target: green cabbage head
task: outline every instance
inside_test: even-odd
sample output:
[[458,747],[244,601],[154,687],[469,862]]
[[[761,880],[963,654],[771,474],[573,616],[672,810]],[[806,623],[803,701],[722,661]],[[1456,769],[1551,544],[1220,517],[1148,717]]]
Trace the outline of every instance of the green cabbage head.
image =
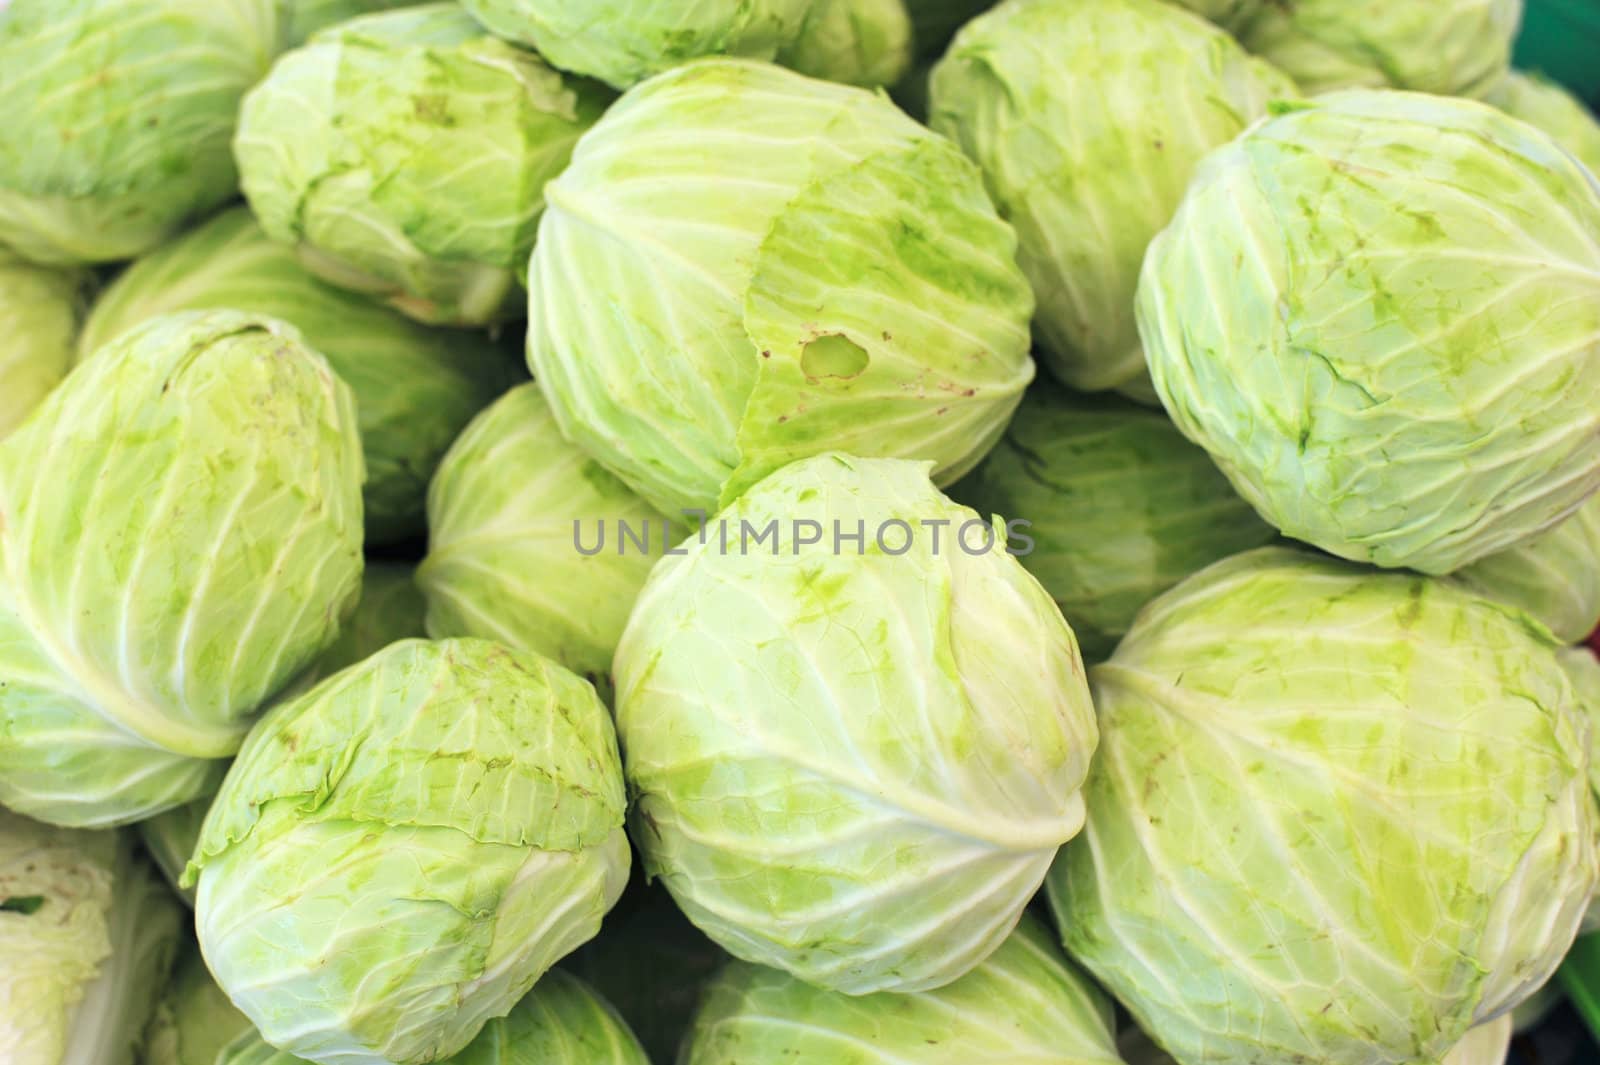
[[1600,623],[1600,495],[1593,496],[1575,514],[1548,531],[1458,571],[1455,577],[1480,593],[1521,608],[1546,625],[1563,643],[1574,644],[1588,637]]
[[126,833],[57,829],[0,808],[0,983],[0,1051],[8,1065],[130,1065],[180,942],[180,907],[135,851]]
[[507,351],[479,333],[424,327],[359,295],[319,281],[301,265],[293,250],[268,238],[244,206],[224,213],[137,261],[108,288],[94,306],[77,344],[81,360],[131,327],[156,315],[181,310],[229,308],[274,316],[295,325],[354,392],[367,472],[363,496],[367,542],[382,545],[423,531],[424,501],[428,481],[447,448],[467,422],[511,383],[515,375]]
[[[1558,656],[1562,665],[1574,687],[1580,705],[1588,719],[1589,781],[1596,798],[1600,800],[1600,662],[1588,646],[1578,646],[1562,650]],[[1591,902],[1585,915],[1583,931],[1589,934],[1600,930],[1600,897]]]
[[1209,567],[1148,606],[1110,661],[1090,671],[1103,739],[1087,785],[1088,826],[1057,860],[1047,888],[1067,948],[1182,1065],[1278,1065],[1291,1059],[1337,1065],[1398,1065],[1439,1060],[1473,1026],[1509,1010],[1547,981],[1574,937],[1596,881],[1595,812],[1586,767],[1587,721],[1548,632],[1516,612],[1433,577],[1380,571],[1287,548],[1262,548]]
[[594,77],[620,90],[697,57],[731,55],[770,60],[799,37],[814,6],[836,0],[662,0],[463,0],[462,6],[496,35],[535,48],[557,68]]
[[1513,71],[1484,99],[1509,114],[1542,130],[1573,154],[1595,174],[1600,176],[1600,124],[1586,105],[1563,87],[1536,74]]
[[1510,1014],[1504,1014],[1498,1018],[1476,1026],[1469,1031],[1443,1059],[1442,1065],[1505,1065],[1513,1032],[1513,1022]]
[[[465,1049],[441,1061],[439,1065],[651,1065],[631,1031],[606,1001],[574,976],[553,969],[507,1015],[489,1020],[477,1037]],[[241,1036],[205,1065],[305,1065],[304,1060],[267,1044],[258,1034],[251,1032]]]
[[655,568],[616,652],[617,718],[632,795],[633,836],[651,876],[661,879],[692,921],[733,955],[844,993],[923,990],[948,983],[980,963],[1008,935],[1060,845],[1076,833],[1084,815],[1079,790],[1096,743],[1095,724],[1075,640],[1053,603],[982,517],[945,499],[929,482],[927,464],[827,454],[792,464],[763,481]]
[[191,946],[178,964],[162,992],[145,1034],[142,1065],[216,1065],[219,1052],[242,1034],[255,1035],[255,1030],[217,985],[198,950]]
[[1525,540],[1563,520],[1600,485],[1600,183],[1546,135],[1479,103],[1406,93],[1353,91],[1290,106],[1206,159],[1172,225],[1150,246],[1139,291],[1139,322],[1155,388],[1183,434],[1207,449],[1243,496],[1283,532],[1343,558],[1444,574]]
[[976,470],[951,490],[955,498],[981,512],[1029,522],[1033,548],[1020,560],[1052,596],[1070,624],[1087,660],[1107,658],[1144,604],[1198,570],[1231,554],[1270,543],[1277,535],[1232,488],[1204,451],[1187,442],[1163,413],[1124,400],[1082,397],[1058,388],[1036,386],[1024,400],[1005,437]]
[[91,263],[126,259],[146,251],[237,194],[237,175],[230,146],[242,96],[264,74],[281,44],[280,0],[14,0],[0,7],[0,99],[7,102],[6,120],[0,123],[0,240],[27,258],[44,263]]
[[65,376],[73,362],[73,345],[86,307],[89,278],[85,272],[41,267],[20,258],[0,247],[0,337],[5,338],[0,344],[0,441],[7,437]]
[[134,822],[210,793],[245,736],[252,714],[332,643],[358,593],[361,570],[361,456],[351,392],[287,324],[268,318],[214,310],[162,316],[127,333],[73,373],[0,450],[0,677],[0,801],[23,813],[67,826],[99,826]]
[[913,28],[904,0],[815,0],[800,36],[777,56],[781,64],[813,77],[866,87],[893,85],[905,75],[911,63]]
[[667,515],[688,507],[713,511],[786,462],[836,448],[864,455],[933,460],[939,484],[967,471],[997,439],[1035,369],[1027,351],[1032,295],[1014,260],[1015,234],[993,211],[975,168],[953,145],[906,117],[880,94],[806,78],[768,64],[723,59],[699,61],[652,80],[624,96],[580,143],[569,169],[546,189],[549,201],[530,269],[529,360],[564,433]]
[[543,185],[563,169],[577,137],[598,117],[609,96],[601,88],[563,76],[532,54],[489,36],[454,3],[437,3],[368,16],[331,27],[282,58],[244,100],[235,147],[245,197],[269,237],[295,247],[306,266],[329,282],[378,298],[413,318],[433,324],[482,325],[515,317],[521,297],[519,284],[544,203]]
[[1039,300],[1033,327],[1045,366],[1066,383],[1083,390],[1121,389],[1140,398],[1153,399],[1134,315],[1134,297],[1146,248],[1175,213],[1198,161],[1265,113],[1270,100],[1297,95],[1292,82],[1268,64],[1249,56],[1225,31],[1158,0],[1010,0],[965,26],[932,74],[930,108],[931,127],[953,138],[979,166],[999,211],[1017,229],[1020,263]]
[[460,1052],[490,1019],[504,1015],[555,961],[592,936],[626,883],[630,856],[623,832],[624,794],[611,721],[591,686],[553,663],[482,640],[401,641],[269,712],[246,741],[208,815],[184,884],[198,883],[196,925],[205,959],[222,988],[269,1042],[312,1062],[422,1065]]
[[[425,636],[425,604],[410,567],[386,562],[367,562],[362,578],[360,599],[335,641],[278,696],[279,700],[297,697],[321,679],[359,662],[396,641]],[[162,873],[192,908],[195,890],[178,886],[184,870],[193,855],[213,796],[209,795],[139,822],[136,828],[146,849]]]
[[744,963],[731,963],[710,986],[679,1060],[684,1065],[737,1065],[786,1062],[840,1065],[1018,1065],[1027,1061],[1057,1065],[1123,1065],[1114,1044],[1112,1003],[1064,959],[1041,922],[1025,915],[1013,933],[977,968],[942,988],[906,995],[883,993],[855,997],[813,987],[781,972]]
[[1512,44],[1520,25],[1524,0],[1293,0],[1287,3],[1271,0],[1235,29],[1246,46],[1285,70],[1309,96],[1352,87],[1395,88],[1444,95],[1483,96],[1508,72]]
[[[1498,1018],[1473,1027],[1443,1058],[1440,1065],[1504,1065],[1507,1055],[1512,1034],[1512,1019],[1508,1013]],[[1129,1029],[1118,1041],[1118,1050],[1124,1065],[1174,1065],[1173,1058],[1160,1049],[1142,1032],[1136,1029]]]
[[562,437],[539,387],[529,382],[507,393],[474,421],[451,449],[430,488],[430,552],[417,573],[426,601],[428,633],[434,637],[477,636],[552,658],[609,694],[611,661],[630,610],[656,559],[682,536],[614,476]]

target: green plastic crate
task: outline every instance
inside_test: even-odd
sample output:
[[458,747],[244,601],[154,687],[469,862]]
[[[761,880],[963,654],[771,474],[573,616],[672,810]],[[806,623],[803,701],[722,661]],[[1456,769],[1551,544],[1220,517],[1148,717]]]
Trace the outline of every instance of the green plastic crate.
[[1565,85],[1595,108],[1600,108],[1600,0],[1528,0],[1523,28],[1516,46],[1515,63],[1521,69],[1538,71]]

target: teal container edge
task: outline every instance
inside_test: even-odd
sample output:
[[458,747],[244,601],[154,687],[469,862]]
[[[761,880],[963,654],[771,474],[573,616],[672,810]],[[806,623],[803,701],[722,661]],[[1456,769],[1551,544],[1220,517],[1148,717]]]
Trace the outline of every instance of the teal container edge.
[[1565,86],[1587,102],[1592,109],[1600,110],[1600,0],[1527,0],[1523,27],[1515,48],[1514,63],[1520,69],[1542,73]]

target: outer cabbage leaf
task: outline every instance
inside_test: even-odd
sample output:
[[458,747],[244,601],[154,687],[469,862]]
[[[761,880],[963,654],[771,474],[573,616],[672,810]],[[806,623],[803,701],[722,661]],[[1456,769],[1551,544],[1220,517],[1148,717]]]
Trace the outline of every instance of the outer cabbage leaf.
[[1479,592],[1522,609],[1547,626],[1563,643],[1574,644],[1584,640],[1600,623],[1600,496],[1594,496],[1573,515],[1548,531],[1459,571],[1455,577]]
[[1223,30],[1157,0],[1013,0],[966,25],[933,73],[929,123],[956,141],[980,167],[997,207],[1018,232],[1020,263],[1039,301],[1033,328],[1047,368],[1067,384],[1086,390],[1122,389],[1139,398],[1152,398],[1134,314],[1134,296],[1146,247],[1174,215],[1199,159],[1261,117],[1272,99],[1296,94],[1286,76],[1248,54]]
[[1163,414],[1122,400],[1081,398],[1058,388],[1036,386],[1023,402],[1004,439],[975,472],[952,489],[952,496],[982,512],[1028,522],[1032,549],[1020,559],[1060,607],[1090,662],[1107,658],[1145,604],[1200,569],[1237,552],[1269,543],[1278,535],[1235,492],[1204,451],[1187,442]]
[[540,979],[533,989],[506,1017],[493,1020],[473,1043],[450,1060],[450,1065],[651,1065],[636,1037],[613,1007],[580,979],[555,969]]
[[463,6],[489,29],[504,38],[534,47],[556,67],[599,79],[622,90],[651,76],[699,57],[723,54],[769,60],[799,36],[814,3],[833,0],[677,0],[669,5],[653,0],[463,0]]
[[267,235],[297,248],[306,267],[332,283],[382,299],[412,318],[434,324],[481,324],[515,318],[520,296],[518,285],[544,204],[543,184],[562,170],[579,135],[599,116],[609,96],[601,88],[558,74],[537,56],[490,37],[453,3],[437,3],[359,18],[328,29],[282,58],[244,101],[235,147],[245,195]]
[[1265,2],[1237,31],[1247,47],[1279,65],[1310,95],[1357,87],[1406,89],[1442,95],[1483,96],[1508,72],[1512,43],[1520,26],[1523,0],[1295,0],[1291,3]]
[[1025,916],[1014,932],[982,965],[942,988],[906,995],[884,993],[855,997],[813,987],[781,972],[734,962],[711,985],[679,1060],[685,1065],[742,1065],[747,1062],[826,1062],[830,1065],[1017,1065],[1026,1061],[1059,1065],[1121,1065],[1112,1034],[1112,1003],[1063,958],[1042,924]]
[[0,13],[0,98],[8,102],[7,120],[0,124],[0,236],[28,259],[46,263],[93,263],[129,258],[148,250],[236,194],[237,176],[230,147],[242,95],[264,74],[281,43],[279,0],[15,0]]
[[[1509,1014],[1472,1028],[1442,1060],[1441,1065],[1504,1065],[1507,1055],[1512,1032],[1511,1018]],[[1118,1041],[1118,1049],[1125,1065],[1174,1065],[1173,1058],[1160,1049],[1143,1032],[1131,1027]]]
[[[1074,638],[1052,602],[978,515],[942,497],[927,480],[928,464],[827,454],[793,464],[759,484],[652,573],[616,652],[617,719],[633,801],[632,826],[648,872],[662,880],[691,920],[735,957],[787,970],[812,984],[850,993],[923,990],[950,982],[982,961],[1009,933],[1061,843],[1076,833],[1084,815],[1079,789],[1095,745],[1095,723]],[[834,535],[864,529],[863,547],[836,546]],[[773,526],[768,547],[743,533]],[[927,523],[945,523],[937,548]]]
[[477,636],[550,657],[610,694],[610,663],[630,610],[654,563],[679,535],[624,484],[561,436],[539,387],[528,382],[502,397],[469,426],[448,454],[430,489],[430,550],[417,575],[427,603],[427,630],[432,637]]
[[[634,1036],[612,1007],[580,980],[559,970],[548,973],[507,1015],[489,1020],[476,1038],[460,1052],[444,1060],[440,1065],[650,1065]],[[272,1047],[252,1031],[221,1052],[214,1065],[304,1065],[304,1060]]]
[[252,732],[209,812],[184,883],[198,883],[196,923],[207,964],[231,999],[271,1043],[312,1062],[417,1065],[453,1055],[522,997],[550,964],[592,936],[628,879],[622,779],[610,719],[589,685],[549,661],[479,640],[405,640],[269,712]]
[[135,1051],[179,943],[180,907],[135,854],[128,838],[116,833],[55,829],[0,808],[0,958],[0,1052],[8,1065],[133,1065]]
[[243,1034],[256,1034],[247,1018],[236,1009],[212,978],[198,950],[191,946],[176,968],[157,1003],[145,1034],[142,1065],[215,1065],[222,1049]]
[[802,73],[837,82],[870,87],[896,84],[907,72],[912,58],[913,26],[904,0],[815,0],[800,36],[777,56],[780,62]]
[[941,484],[967,471],[997,439],[1034,371],[1026,350],[1033,297],[1014,262],[1015,234],[994,214],[975,169],[954,146],[907,118],[880,95],[802,77],[767,64],[705,59],[655,79],[627,94],[582,141],[568,170],[548,187],[549,204],[530,268],[529,360],[564,433],[665,514],[696,507],[710,512],[788,461],[836,448],[867,456],[932,459]]
[[[1588,724],[1589,781],[1596,798],[1600,800],[1600,661],[1587,645],[1562,650],[1559,656],[1561,664],[1574,687],[1580,706],[1587,716]],[[1590,900],[1584,919],[1583,932],[1587,934],[1600,931],[1600,899]]]
[[1067,947],[1183,1065],[1264,1065],[1298,1059],[1334,1065],[1392,1065],[1441,1059],[1471,1026],[1508,1011],[1546,981],[1571,943],[1596,880],[1595,812],[1586,772],[1587,723],[1546,629],[1447,580],[1373,570],[1284,548],[1263,548],[1209,567],[1148,607],[1110,661],[1091,671],[1103,740],[1087,788],[1088,824],[1051,870],[1048,893]]
[[0,345],[0,439],[6,438],[65,376],[72,364],[73,346],[86,302],[89,278],[84,272],[38,267],[0,248],[0,337],[6,338]]
[[1443,1059],[1442,1065],[1505,1065],[1513,1032],[1512,1017],[1507,1013],[1497,1019],[1474,1027]]
[[0,449],[0,673],[0,802],[41,819],[82,827],[134,822],[211,792],[250,725],[250,715],[332,643],[359,590],[362,462],[350,391],[292,328],[274,319],[213,310],[164,316],[128,333],[74,373]]
[[1582,102],[1561,86],[1538,75],[1513,71],[1484,99],[1507,113],[1542,130],[1573,154],[1595,174],[1600,174],[1600,123]]
[[[363,660],[399,640],[425,636],[425,604],[410,567],[381,562],[368,563],[363,574],[360,600],[341,630],[337,639],[277,697],[280,701],[297,697],[322,679]],[[181,877],[197,846],[204,819],[212,804],[211,794],[138,823],[137,832],[160,870],[191,908],[195,900],[195,889],[180,887]]]
[[274,316],[295,325],[354,392],[367,471],[363,498],[367,541],[381,545],[422,532],[428,480],[450,444],[471,418],[511,384],[518,374],[507,351],[481,334],[424,327],[359,295],[323,283],[305,270],[291,249],[268,238],[243,206],[223,213],[192,232],[138,260],[110,286],[96,304],[78,341],[79,358],[84,358],[131,327],[157,315],[180,310],[227,308]]
[[1600,182],[1544,134],[1479,103],[1406,93],[1353,91],[1298,104],[1208,157],[1171,226],[1150,247],[1139,292],[1139,323],[1156,389],[1181,431],[1208,450],[1247,501],[1283,532],[1343,557],[1443,574],[1518,543],[1562,521],[1600,485]]

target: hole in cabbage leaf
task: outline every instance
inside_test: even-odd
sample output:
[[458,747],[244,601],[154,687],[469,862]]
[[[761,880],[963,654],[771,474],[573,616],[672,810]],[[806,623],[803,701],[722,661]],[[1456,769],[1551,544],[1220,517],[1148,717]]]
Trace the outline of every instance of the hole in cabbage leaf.
[[805,345],[802,351],[801,366],[803,373],[809,378],[821,378],[825,377],[848,379],[858,376],[865,371],[870,361],[869,352],[843,335],[830,334],[816,338]]
[[0,900],[0,912],[12,912],[19,913],[25,916],[34,915],[43,905],[45,900],[43,896],[19,896],[17,897],[10,897]]

